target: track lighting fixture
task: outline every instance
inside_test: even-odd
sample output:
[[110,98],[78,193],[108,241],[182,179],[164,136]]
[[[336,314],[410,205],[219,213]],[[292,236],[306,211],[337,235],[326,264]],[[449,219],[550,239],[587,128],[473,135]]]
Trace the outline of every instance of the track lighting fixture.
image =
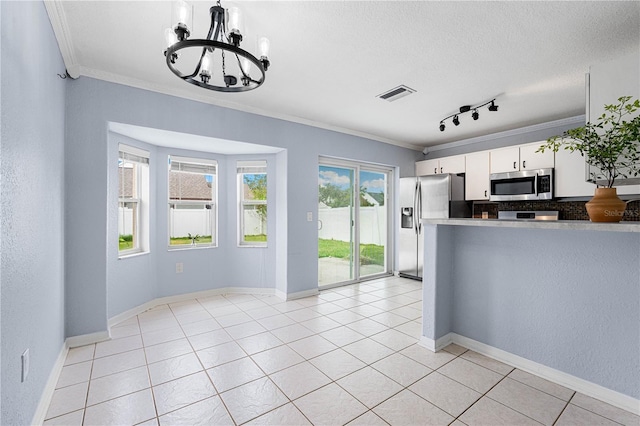
[[445,128],[445,123],[444,123],[447,119],[452,118],[452,122],[457,127],[460,123],[459,115],[472,111],[471,115],[474,121],[479,119],[479,114],[478,109],[483,107],[488,106],[488,110],[494,112],[498,111],[498,105],[495,104],[495,98],[489,101],[476,106],[466,105],[460,107],[458,112],[452,114],[446,117],[440,121],[439,130],[444,132]]

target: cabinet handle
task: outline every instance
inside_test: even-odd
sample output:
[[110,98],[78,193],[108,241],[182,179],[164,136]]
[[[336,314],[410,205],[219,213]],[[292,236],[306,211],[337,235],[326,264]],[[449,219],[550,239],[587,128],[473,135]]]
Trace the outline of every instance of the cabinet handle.
[[434,174],[438,173],[437,172],[437,168],[434,168]]
[[516,164],[518,163],[516,162],[513,163],[513,168],[516,169],[517,168]]
[[525,168],[526,166],[525,167],[526,161],[523,160],[522,167]]
[[484,192],[484,196],[486,199],[487,195],[487,190],[485,190]]
[[440,171],[440,173],[443,173],[443,169],[441,166]]

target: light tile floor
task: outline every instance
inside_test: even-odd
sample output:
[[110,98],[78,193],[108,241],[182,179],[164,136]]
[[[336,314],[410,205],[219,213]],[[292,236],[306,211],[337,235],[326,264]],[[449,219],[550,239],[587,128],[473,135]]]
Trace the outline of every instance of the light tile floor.
[[47,414],[46,425],[134,425],[243,425],[403,425],[446,424],[458,425],[596,425],[640,425],[640,417],[453,344],[437,354],[416,345],[421,329],[421,282],[392,277],[324,291],[317,296],[286,302],[270,295],[230,294],[159,306],[111,328],[112,340],[70,350]]

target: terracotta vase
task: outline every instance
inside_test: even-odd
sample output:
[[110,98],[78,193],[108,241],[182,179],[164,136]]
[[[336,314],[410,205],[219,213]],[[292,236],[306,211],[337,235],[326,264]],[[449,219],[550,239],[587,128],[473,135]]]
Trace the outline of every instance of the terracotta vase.
[[592,222],[619,222],[623,217],[627,204],[618,197],[616,188],[596,188],[594,197],[584,205]]

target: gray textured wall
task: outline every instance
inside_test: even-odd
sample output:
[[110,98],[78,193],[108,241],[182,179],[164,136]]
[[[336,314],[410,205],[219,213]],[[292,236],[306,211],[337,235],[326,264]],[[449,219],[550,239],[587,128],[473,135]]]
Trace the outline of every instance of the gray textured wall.
[[[64,341],[64,229],[63,225],[64,195],[65,80],[59,78],[56,73],[64,73],[64,67],[43,2],[1,2],[1,55],[2,59],[1,98],[2,125],[1,130],[1,261],[1,399],[2,425],[30,424],[45,385]],[[21,384],[21,354],[28,347],[30,351],[30,372],[26,381]]]

